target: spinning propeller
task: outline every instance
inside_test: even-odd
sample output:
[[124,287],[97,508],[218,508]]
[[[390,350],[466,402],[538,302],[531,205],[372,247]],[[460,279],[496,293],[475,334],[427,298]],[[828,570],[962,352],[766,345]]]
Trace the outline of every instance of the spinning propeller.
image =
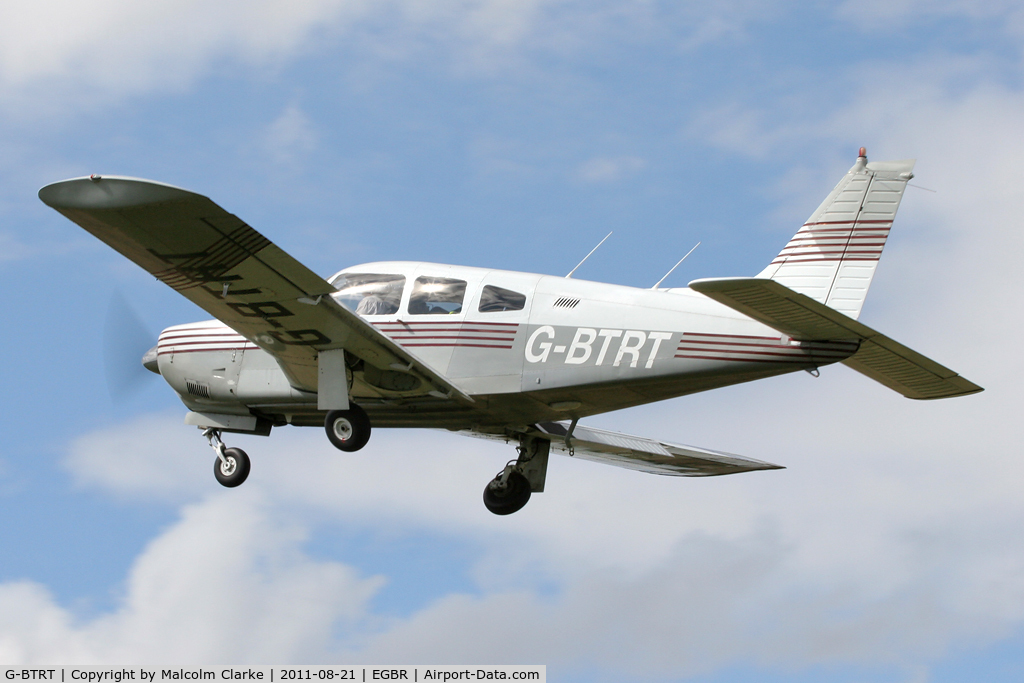
[[149,331],[139,315],[119,292],[114,292],[110,302],[104,328],[104,360],[107,382],[112,399],[119,401],[126,400],[144,387],[150,371],[159,374],[156,365],[156,336]]

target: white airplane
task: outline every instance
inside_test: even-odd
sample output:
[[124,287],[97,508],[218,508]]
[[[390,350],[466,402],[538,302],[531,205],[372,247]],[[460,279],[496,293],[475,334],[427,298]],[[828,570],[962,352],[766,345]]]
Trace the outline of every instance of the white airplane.
[[755,277],[695,280],[685,288],[644,289],[536,274],[417,262],[379,262],[350,267],[325,280],[305,267],[252,228],[205,197],[167,184],[131,178],[95,175],[51,184],[39,190],[40,199],[121,253],[218,319],[166,328],[142,362],[165,379],[189,410],[184,422],[201,428],[216,453],[215,476],[225,487],[239,486],[251,470],[247,454],[222,442],[223,432],[268,435],[274,426],[325,426],[329,441],[343,451],[357,451],[369,441],[371,426],[441,428],[518,443],[518,455],[484,489],[484,504],[494,514],[511,514],[524,506],[533,492],[543,492],[550,449],[643,472],[681,476],[710,476],[781,467],[742,456],[580,426],[582,417],[800,370],[816,375],[821,366],[841,362],[912,399],[933,399],[979,393],[983,388],[857,321],[915,161],[869,162],[863,147],[855,164],[773,261]]

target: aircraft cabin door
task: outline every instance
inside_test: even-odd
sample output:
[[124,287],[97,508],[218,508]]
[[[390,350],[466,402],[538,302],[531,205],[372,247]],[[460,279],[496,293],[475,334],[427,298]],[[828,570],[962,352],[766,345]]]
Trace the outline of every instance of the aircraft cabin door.
[[471,393],[507,393],[520,391],[527,329],[537,275],[500,271],[492,271],[478,283],[468,302],[467,313],[451,361],[448,374],[457,385]]

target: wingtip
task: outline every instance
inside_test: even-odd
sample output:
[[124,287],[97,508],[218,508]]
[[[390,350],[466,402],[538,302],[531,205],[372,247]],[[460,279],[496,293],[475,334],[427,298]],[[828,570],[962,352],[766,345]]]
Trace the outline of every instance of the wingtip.
[[38,192],[39,199],[48,206],[57,210],[68,209],[112,209],[158,203],[195,195],[195,193],[170,185],[148,180],[118,176],[93,175],[59,181],[42,187]]

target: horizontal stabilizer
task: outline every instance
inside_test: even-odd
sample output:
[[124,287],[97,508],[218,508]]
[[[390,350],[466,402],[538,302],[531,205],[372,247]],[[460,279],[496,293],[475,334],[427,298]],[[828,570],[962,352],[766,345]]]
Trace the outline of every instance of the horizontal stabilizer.
[[689,284],[690,288],[703,294],[799,341],[856,340],[860,342],[859,350],[843,363],[909,398],[918,399],[935,399],[979,393],[983,389],[949,369],[868,327],[844,314],[772,280],[757,278],[699,279]]
[[[573,455],[580,458],[649,473],[674,476],[713,476],[760,470],[783,469],[781,466],[737,455],[694,447],[674,444],[657,440],[577,425],[570,440]],[[535,425],[540,433],[535,435],[550,440],[552,448],[564,451],[570,450],[565,441],[569,425],[559,422],[546,422]]]

